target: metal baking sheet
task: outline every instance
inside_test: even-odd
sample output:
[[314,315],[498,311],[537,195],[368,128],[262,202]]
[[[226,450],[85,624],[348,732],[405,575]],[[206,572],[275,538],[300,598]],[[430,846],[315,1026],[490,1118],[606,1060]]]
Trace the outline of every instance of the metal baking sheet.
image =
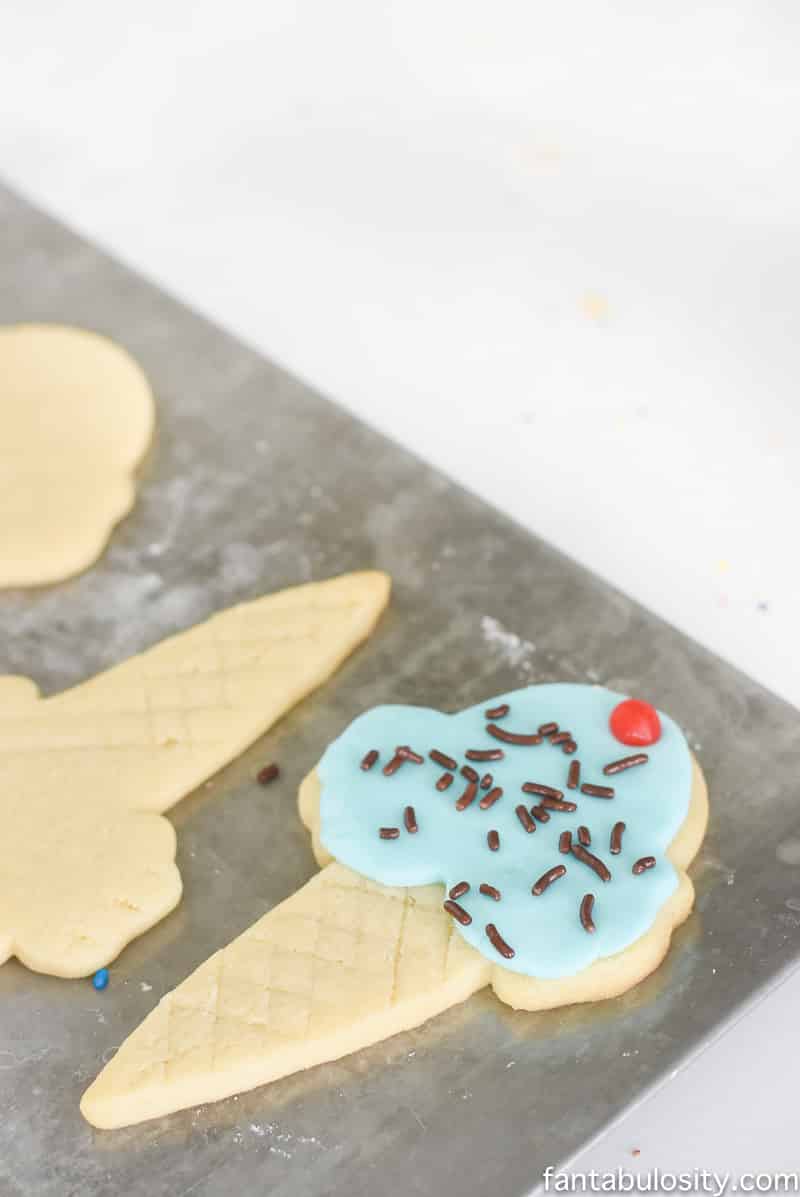
[[[147,369],[158,399],[158,434],[142,473],[139,502],[96,567],[56,588],[0,594],[0,670],[32,675],[46,693],[68,686],[239,599],[366,565],[387,569],[396,582],[392,606],[374,638],[335,677],[252,749],[173,811],[186,894],[177,912],[128,948],[114,964],[109,989],[34,975],[13,961],[0,969],[0,1191],[5,1195],[270,1193],[274,1197],[395,1194],[519,1197],[538,1185],[543,1167],[564,1159],[693,1052],[796,958],[800,947],[800,744],[796,712],[469,494],[6,190],[0,190],[0,321],[51,320],[93,327],[125,344]],[[233,1099],[118,1132],[95,1132],[78,1115],[79,1095],[106,1059],[170,987],[313,874],[314,860],[294,810],[297,784],[328,743],[356,713],[379,701],[417,702],[455,709],[519,684],[556,680],[596,681],[649,696],[686,727],[712,786],[713,814],[706,846],[693,870],[699,903],[659,971],[621,1000],[535,1015],[513,1012],[485,992],[420,1028],[343,1059]],[[266,791],[253,782],[258,765],[274,758],[282,764],[282,781]]]

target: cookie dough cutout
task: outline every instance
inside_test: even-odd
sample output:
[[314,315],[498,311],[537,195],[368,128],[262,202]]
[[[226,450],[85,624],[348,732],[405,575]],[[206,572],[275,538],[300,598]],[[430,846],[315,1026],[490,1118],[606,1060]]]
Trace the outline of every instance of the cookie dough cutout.
[[389,578],[379,572],[363,572],[293,588],[231,608],[58,696],[40,700],[33,682],[19,677],[0,678],[0,964],[13,955],[33,970],[64,977],[88,976],[115,958],[127,943],[163,918],[181,899],[181,880],[175,864],[175,831],[161,814],[240,753],[301,699],[320,685],[372,630],[389,597]]
[[61,581],[88,568],[101,554],[115,525],[131,510],[135,497],[133,473],[150,443],[154,425],[154,401],[145,374],[125,350],[106,338],[84,330],[56,325],[0,326],[0,413],[2,420],[0,450],[0,588],[32,586]]
[[490,962],[462,939],[442,907],[444,892],[440,885],[399,888],[378,885],[330,858],[319,842],[319,781],[313,772],[300,787],[300,816],[311,831],[322,872],[200,967],[162,1001],[124,1043],[84,1095],[80,1106],[85,1119],[98,1128],[118,1128],[239,1093],[322,1062],[333,1060],[418,1025],[490,984],[499,998],[518,1009],[534,1010],[613,997],[633,986],[656,968],[668,950],[672,932],[690,914],[694,889],[685,871],[701,845],[708,813],[706,784],[695,761],[688,815],[666,853],[680,874],[680,883],[648,932],[622,953],[597,961],[573,977],[556,980],[531,979]]

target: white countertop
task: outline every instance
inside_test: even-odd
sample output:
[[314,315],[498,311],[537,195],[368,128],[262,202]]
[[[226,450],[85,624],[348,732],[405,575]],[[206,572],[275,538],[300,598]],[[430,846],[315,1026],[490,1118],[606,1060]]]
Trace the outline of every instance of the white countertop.
[[[390,5],[367,0],[140,1],[134,6],[32,0],[5,17],[0,44],[0,170],[33,198],[569,553],[796,705],[800,705],[800,556],[797,552],[800,329],[799,11],[791,0],[662,6],[625,0],[612,5],[416,0]],[[580,1167],[777,1169],[797,1165],[790,1061],[798,1055],[799,974],[582,1157]]]

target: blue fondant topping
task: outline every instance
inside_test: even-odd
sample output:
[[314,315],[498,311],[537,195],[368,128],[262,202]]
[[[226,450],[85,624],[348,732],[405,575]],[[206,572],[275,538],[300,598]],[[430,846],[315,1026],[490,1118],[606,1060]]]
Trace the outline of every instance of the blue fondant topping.
[[[677,725],[661,712],[662,735],[647,751],[648,763],[606,778],[602,766],[638,751],[619,743],[608,728],[611,711],[625,697],[600,687],[553,683],[502,694],[452,716],[424,708],[395,705],[374,708],[356,719],[326,751],[319,765],[321,840],[334,857],[367,877],[389,886],[469,882],[470,892],[458,900],[473,918],[469,926],[456,925],[456,931],[489,960],[534,978],[571,977],[599,958],[620,952],[650,929],[660,909],[677,887],[679,877],[664,853],[688,814],[693,770],[687,742]],[[438,792],[435,783],[444,770],[427,756],[435,748],[466,765],[468,749],[503,748],[504,760],[472,764],[481,775],[490,771],[504,796],[487,811],[478,806],[484,790],[465,811],[454,807],[468,782],[458,773],[447,791]],[[572,733],[579,747],[572,757],[547,741],[534,747],[500,743],[486,732],[486,709],[504,703],[512,708],[498,724],[505,730],[528,734],[550,720]],[[520,789],[527,780],[559,789],[578,806],[574,813],[556,812],[531,835],[525,832],[514,810],[521,801],[529,808],[540,800]],[[570,829],[575,843],[580,824],[591,830],[591,850],[611,869],[612,879],[604,883],[588,866],[558,850],[559,833]],[[614,786],[614,799],[594,798],[566,788],[569,765],[578,759],[582,782]],[[398,745],[408,745],[426,758],[422,766],[407,761],[389,778],[381,772]],[[568,872],[535,898],[530,887],[549,867],[564,863]],[[512,960],[502,960],[484,932],[491,921],[516,952]],[[594,893],[594,935],[583,930],[578,911],[586,893]],[[620,855],[609,853],[611,829],[619,820],[626,824]],[[655,855],[656,866],[636,877],[631,871],[635,860]],[[361,771],[360,762],[371,748],[380,751],[379,762],[369,771]],[[402,812],[411,805],[419,827],[416,834],[407,833]],[[501,890],[500,902],[478,893],[483,881]],[[500,832],[500,851],[489,851],[486,835],[491,828]],[[397,839],[380,839],[380,827],[399,827]]]

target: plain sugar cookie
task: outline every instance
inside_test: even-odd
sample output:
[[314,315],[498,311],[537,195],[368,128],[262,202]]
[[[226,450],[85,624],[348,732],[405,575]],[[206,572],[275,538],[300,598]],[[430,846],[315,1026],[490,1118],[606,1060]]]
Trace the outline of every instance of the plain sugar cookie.
[[22,325],[0,328],[0,545],[0,588],[56,583],[84,570],[100,556],[114,526],[131,510],[135,496],[133,473],[148,447],[154,427],[154,401],[144,372],[126,351],[106,338],[84,330],[54,325]]
[[175,831],[161,814],[250,745],[290,708],[321,684],[372,630],[388,599],[390,582],[382,572],[362,572],[292,588],[230,608],[60,695],[40,700],[34,683],[19,677],[0,677],[0,963],[13,955],[33,970],[65,977],[86,976],[113,960],[124,946],[165,916],[181,898],[181,881],[175,863]]
[[[415,1026],[490,984],[499,998],[515,1008],[533,1010],[616,997],[653,971],[667,953],[673,931],[688,916],[695,894],[686,870],[702,843],[708,812],[705,781],[680,729],[665,715],[624,705],[631,702],[600,687],[543,685],[516,691],[452,716],[416,707],[382,706],[360,716],[332,745],[300,788],[300,816],[311,832],[320,873],[215,955],[163,999],[121,1047],[83,1097],[81,1111],[95,1127],[116,1128],[231,1095],[359,1049]],[[634,751],[611,728],[638,734]]]

